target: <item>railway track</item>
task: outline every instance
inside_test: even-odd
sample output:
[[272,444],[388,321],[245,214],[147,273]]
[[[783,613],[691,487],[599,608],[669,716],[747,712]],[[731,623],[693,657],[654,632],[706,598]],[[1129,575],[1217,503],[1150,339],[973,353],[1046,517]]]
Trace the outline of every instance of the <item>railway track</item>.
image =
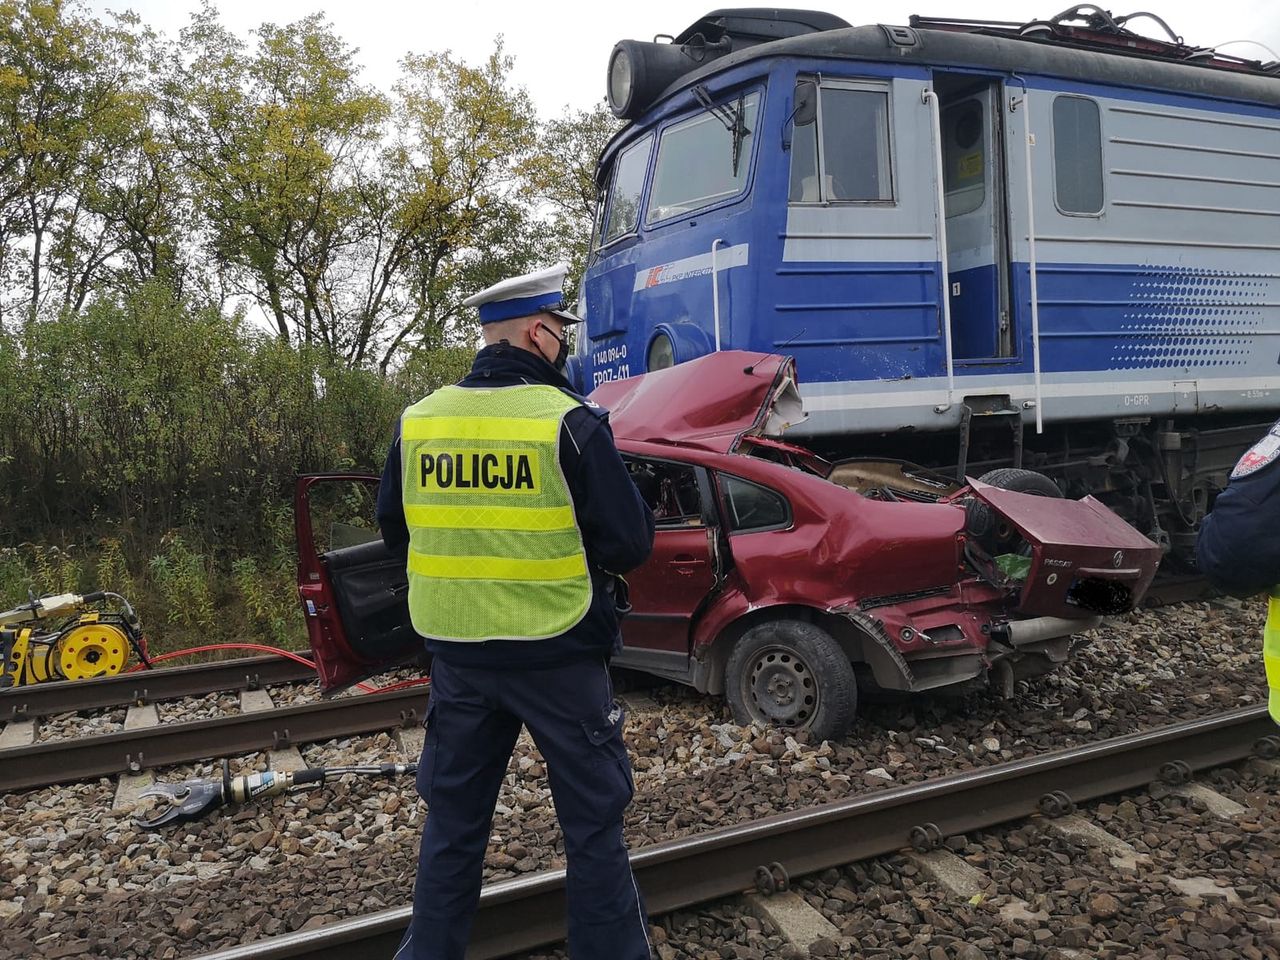
[[[1060,671],[1031,685],[1014,701],[921,699],[868,706],[856,736],[847,743],[811,744],[724,723],[723,704],[675,689],[632,696],[627,730],[636,768],[637,799],[628,815],[627,837],[634,850],[813,803],[832,804],[871,791],[873,796],[913,783],[1141,731],[1258,701],[1260,613],[1250,605],[1200,603],[1137,613],[1118,620]],[[413,843],[422,826],[411,784],[344,783],[191,824],[187,833],[147,833],[133,824],[135,787],[151,783],[146,774],[25,790],[7,790],[0,812],[0,851],[12,869],[0,872],[0,920],[20,908],[12,943],[0,946],[2,960],[58,955],[67,937],[88,957],[189,956],[324,923],[345,922],[404,902],[413,876]],[[562,865],[542,760],[531,743],[519,745],[501,796],[484,874],[490,885],[517,888]],[[415,759],[423,736],[417,724],[392,736],[346,737],[278,753],[276,738],[258,740],[271,755],[209,749],[207,756],[231,755],[232,772]],[[177,722],[210,712],[265,711],[272,704],[307,702],[315,693],[312,684],[207,696],[204,704],[183,700],[86,716],[70,714],[37,721],[42,736],[128,725],[137,713]],[[662,920],[674,938],[716,915],[742,909],[717,904]],[[210,774],[204,766],[165,769],[143,757],[156,778],[173,781]],[[703,943],[719,943],[707,929],[675,958],[706,956]],[[303,738],[288,724],[286,737],[299,744]],[[977,960],[951,951],[946,960]],[[44,859],[24,851],[48,848]],[[891,873],[893,856],[878,862]],[[1032,953],[1033,960],[1064,960]]]
[[[627,840],[635,849],[778,813],[1007,762],[1257,703],[1259,611],[1196,604],[1124,617],[1058,672],[1035,683],[1015,700],[916,701],[869,706],[855,736],[843,743],[794,743],[780,731],[759,732],[726,723],[722,704],[674,688],[631,696],[628,735],[636,770],[636,798],[627,817]],[[214,816],[175,831],[146,832],[136,827],[123,776],[119,785],[101,780],[9,794],[0,807],[0,854],[11,866],[0,874],[0,919],[20,909],[0,950],[2,960],[64,955],[73,945],[83,956],[180,958],[368,914],[404,903],[414,875],[413,849],[423,814],[409,783],[343,782],[301,795],[248,805],[229,816]],[[523,737],[501,791],[484,877],[493,884],[563,866],[542,758]],[[685,960],[744,945],[752,918],[737,898],[661,918],[671,940],[660,960]],[[307,767],[414,759],[422,745],[420,726],[388,737],[384,733],[317,744],[299,750]],[[859,894],[870,891],[865,871],[900,879],[894,855],[825,875],[847,877]],[[282,766],[279,755],[232,757],[233,772]],[[987,951],[985,959],[1067,960],[1055,954]],[[210,775],[204,766],[155,771],[167,782]],[[792,956],[771,939],[741,960]],[[305,685],[270,691],[278,703],[312,694]],[[877,913],[852,907],[835,922],[845,928]],[[219,700],[238,700],[245,711],[266,700],[261,690]],[[159,709],[181,719],[193,706],[177,700]],[[971,859],[996,833],[968,839]],[[903,928],[876,921],[886,936],[905,936]],[[949,947],[946,960],[978,960]],[[836,882],[816,874],[801,885]],[[878,888],[890,904],[902,892]],[[890,956],[911,955],[884,941]],[[1226,769],[1208,775],[1218,783],[1233,770]],[[854,955],[885,955],[854,948]],[[1187,960],[1218,960],[1193,953]]]
[[[799,877],[910,847],[932,847],[943,837],[989,828],[1039,814],[1065,813],[1077,804],[1165,780],[1185,781],[1193,772],[1235,763],[1253,756],[1274,757],[1280,753],[1280,741],[1265,708],[1253,707],[1149,731],[785,814],[647,847],[632,854],[632,864],[652,914],[661,914],[750,890],[763,875],[775,886],[781,877]],[[481,960],[506,956],[564,939],[564,870],[551,870],[486,886],[482,894],[469,957]],[[404,907],[202,955],[200,960],[282,960],[288,958],[360,960],[389,957],[404,932],[411,911]]]
[[260,689],[269,685],[315,679],[314,668],[282,657],[262,656],[139,671],[90,681],[60,681],[0,690],[0,722],[21,721],[57,713],[124,706],[206,694],[212,692]]
[[428,692],[419,686],[405,689],[335,699],[294,706],[260,710],[197,721],[161,723],[109,733],[32,743],[0,749],[0,784],[10,791],[74,782],[211,758],[270,750],[411,725],[424,715]]
[[1185,602],[1207,599],[1218,595],[1217,591],[1210,585],[1207,579],[1198,574],[1177,574],[1157,577],[1144,599],[1143,606],[1147,608],[1157,608]]

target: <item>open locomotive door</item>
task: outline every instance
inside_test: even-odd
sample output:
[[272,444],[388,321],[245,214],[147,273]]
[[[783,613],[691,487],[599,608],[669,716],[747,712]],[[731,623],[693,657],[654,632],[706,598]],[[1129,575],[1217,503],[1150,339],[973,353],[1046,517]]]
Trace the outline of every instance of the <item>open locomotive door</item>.
[[323,692],[332,693],[370,676],[425,656],[422,640],[412,629],[408,609],[408,584],[404,558],[392,554],[383,543],[373,515],[379,478],[370,475],[350,474],[300,475],[295,486],[295,527],[299,558],[298,589],[313,655]]

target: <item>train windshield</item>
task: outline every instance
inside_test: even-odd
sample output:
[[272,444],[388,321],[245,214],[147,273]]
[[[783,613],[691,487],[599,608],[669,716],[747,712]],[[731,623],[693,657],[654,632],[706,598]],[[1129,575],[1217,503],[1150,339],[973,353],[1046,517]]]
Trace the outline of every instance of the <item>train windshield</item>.
[[640,205],[653,137],[649,135],[622,152],[617,162],[612,185],[608,195],[601,246],[606,245],[636,230],[638,223]]
[[668,127],[662,132],[646,224],[650,224],[696,211],[741,193],[746,184],[752,140],[760,98],[758,93],[753,93],[736,102],[712,109]]

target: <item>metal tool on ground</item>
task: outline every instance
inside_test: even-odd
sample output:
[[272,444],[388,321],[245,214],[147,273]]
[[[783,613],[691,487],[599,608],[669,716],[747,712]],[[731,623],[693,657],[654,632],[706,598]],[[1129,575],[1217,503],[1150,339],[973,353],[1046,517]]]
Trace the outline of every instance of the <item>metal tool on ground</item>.
[[[131,647],[145,667],[151,665],[139,620],[133,608],[123,596],[107,591],[82,594],[69,593],[33,598],[27,603],[0,613],[0,689],[61,680],[87,680],[119,674],[127,664]],[[42,621],[57,620],[51,626],[42,626]],[[92,609],[112,604],[115,609]]]
[[205,814],[229,804],[237,804],[281,794],[303,786],[323,784],[330,777],[349,775],[389,778],[416,773],[417,763],[388,763],[375,765],[322,767],[290,772],[273,770],[231,777],[228,760],[223,759],[220,779],[189,780],[176,784],[165,783],[157,784],[139,795],[139,799],[151,797],[168,798],[173,804],[152,818],[138,817],[139,824],[148,829],[201,819]]

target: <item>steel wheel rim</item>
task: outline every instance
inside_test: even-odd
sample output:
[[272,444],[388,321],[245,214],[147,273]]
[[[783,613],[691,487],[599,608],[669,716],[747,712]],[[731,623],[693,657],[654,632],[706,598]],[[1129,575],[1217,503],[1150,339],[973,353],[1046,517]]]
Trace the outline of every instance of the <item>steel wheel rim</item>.
[[820,706],[820,692],[817,679],[809,665],[793,648],[783,645],[772,645],[762,649],[753,656],[743,676],[743,699],[755,719],[778,726],[800,727],[810,723]]

